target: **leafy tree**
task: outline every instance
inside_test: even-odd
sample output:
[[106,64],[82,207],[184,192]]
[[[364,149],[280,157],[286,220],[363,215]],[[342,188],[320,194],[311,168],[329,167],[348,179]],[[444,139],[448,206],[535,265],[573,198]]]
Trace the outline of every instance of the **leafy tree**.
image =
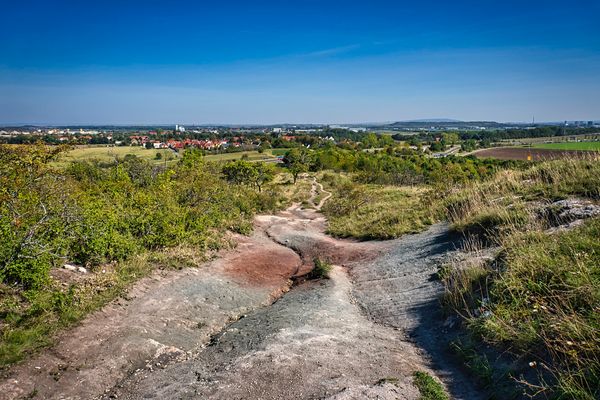
[[394,144],[394,142],[393,138],[389,135],[380,135],[378,139],[379,147],[383,147],[390,146]]
[[291,173],[293,177],[293,182],[296,183],[297,179],[300,174],[308,171],[311,165],[311,155],[307,149],[302,148],[302,149],[295,148],[288,151],[285,155],[283,159],[284,163]]
[[258,149],[259,153],[263,153],[264,151],[269,149],[271,148],[271,144],[267,141],[262,141]]
[[444,151],[446,146],[441,141],[435,141],[431,143],[429,149],[432,151]]
[[196,148],[189,148],[184,151],[183,156],[180,161],[183,166],[189,168],[200,168],[203,164],[203,155],[202,151]]
[[442,140],[444,144],[448,145],[452,145],[456,144],[459,140],[459,135],[456,133],[443,133],[442,136]]
[[476,149],[477,145],[477,141],[473,139],[468,139],[461,144],[461,150],[464,151],[472,151]]
[[363,145],[367,148],[372,148],[377,147],[379,142],[378,138],[376,134],[371,132],[366,135],[362,140]]
[[260,193],[262,190],[262,186],[266,183],[270,182],[274,179],[275,175],[275,170],[274,165],[261,162],[259,163],[255,163],[255,167],[257,172],[254,182]]
[[228,181],[238,184],[244,184],[254,186],[261,192],[264,184],[273,180],[275,173],[273,165],[260,162],[254,163],[243,160],[228,162],[222,169],[222,172]]
[[229,162],[222,168],[222,172],[228,181],[237,184],[249,184],[255,180],[255,176],[258,172],[252,163],[244,160],[238,160]]
[[49,152],[42,144],[31,146],[0,146],[0,281],[12,284],[17,283],[28,289],[40,287],[47,281],[50,268],[61,256],[70,239],[67,225],[73,211],[73,205],[69,197],[70,187],[61,177],[53,175],[47,163],[55,158],[64,148],[54,146]]

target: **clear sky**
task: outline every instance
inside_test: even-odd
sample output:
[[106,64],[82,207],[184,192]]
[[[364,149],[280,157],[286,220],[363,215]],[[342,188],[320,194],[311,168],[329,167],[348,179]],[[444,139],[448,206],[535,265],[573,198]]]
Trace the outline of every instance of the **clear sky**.
[[429,118],[450,118],[468,120],[530,121],[534,115],[537,121],[600,119],[600,0],[556,0],[354,1],[302,0],[292,1],[179,1],[127,0],[65,1],[0,0],[0,123],[92,124],[233,123],[340,123],[390,121]]

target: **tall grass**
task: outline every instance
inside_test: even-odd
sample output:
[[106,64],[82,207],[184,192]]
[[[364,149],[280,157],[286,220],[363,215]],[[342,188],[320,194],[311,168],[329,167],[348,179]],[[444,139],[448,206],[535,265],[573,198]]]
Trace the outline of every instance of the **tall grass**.
[[596,155],[583,160],[559,160],[540,163],[525,171],[502,171],[491,180],[455,190],[444,201],[446,212],[455,229],[473,235],[469,250],[480,251],[490,243],[498,246],[496,258],[471,257],[444,267],[440,273],[446,287],[444,305],[459,312],[471,332],[482,340],[503,349],[508,349],[522,359],[529,370],[520,373],[531,376],[534,371],[539,378],[537,383],[521,377],[519,381],[527,387],[531,395],[549,398],[590,400],[600,398],[600,218],[591,219],[576,229],[550,234],[545,230],[556,221],[547,220],[548,213],[543,212],[552,201],[573,197],[600,201],[600,162]]
[[478,182],[462,187],[450,189],[448,195],[443,201],[447,217],[455,229],[467,233],[474,233],[494,238],[515,230],[519,231],[535,228],[540,228],[539,223],[545,222],[536,219],[535,213],[541,204],[572,197],[579,197],[600,200],[600,157],[594,154],[584,159],[567,159],[544,162],[522,171],[504,170],[497,173],[494,178],[484,182]]
[[426,201],[432,190],[428,187],[403,187],[356,183],[347,178],[328,174],[324,174],[322,181],[334,195],[325,204],[322,210],[329,220],[328,233],[340,237],[351,237],[364,240],[396,238],[405,234],[419,232],[437,220],[440,215],[438,207],[432,207],[432,201]]

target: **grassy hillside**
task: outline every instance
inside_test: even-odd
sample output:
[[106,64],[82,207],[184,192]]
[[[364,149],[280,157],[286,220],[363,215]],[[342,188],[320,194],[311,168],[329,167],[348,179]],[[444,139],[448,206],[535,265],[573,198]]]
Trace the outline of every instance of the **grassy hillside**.
[[326,172],[320,180],[335,194],[325,204],[322,210],[329,219],[328,233],[338,237],[350,237],[364,240],[375,239],[391,239],[407,234],[421,231],[440,217],[439,208],[431,208],[426,199],[432,195],[430,187],[401,187],[371,184],[354,183],[348,177]]
[[[467,250],[490,251],[492,260],[475,262],[457,260],[439,271],[447,290],[443,300],[448,310],[460,316],[474,346],[464,353],[469,364],[492,369],[491,363],[477,363],[484,342],[501,353],[513,355],[520,363],[510,373],[530,393],[542,398],[594,400],[600,396],[600,258],[600,216],[590,218],[576,228],[555,229],[579,217],[567,216],[560,200],[569,199],[589,210],[600,203],[600,159],[593,153],[584,158],[525,163],[454,157],[435,159],[399,147],[371,153],[328,147],[314,151],[305,149],[297,172],[314,174],[333,195],[322,208],[329,220],[329,234],[360,239],[387,239],[422,230],[435,221],[448,219],[453,229],[469,237]],[[155,150],[123,147],[119,156],[104,148],[78,149],[62,157],[59,148],[0,146],[0,330],[0,365],[15,362],[49,342],[57,330],[72,323],[118,294],[134,281],[156,268],[198,264],[203,253],[227,244],[223,239],[224,231],[250,232],[253,213],[278,209],[291,202],[307,203],[311,188],[310,180],[300,179],[294,186],[292,173],[279,171],[273,182],[256,191],[245,181],[225,181],[219,161],[241,158],[244,152],[203,157],[198,152],[186,151],[175,161],[158,161]],[[95,275],[89,283],[62,281],[55,271],[66,262],[107,273]],[[95,154],[105,162],[86,161]],[[269,155],[249,152],[250,159]],[[128,155],[133,148],[140,156]]]
[[[578,399],[593,400],[600,395],[600,217],[592,218],[573,230],[552,231],[552,227],[570,222],[574,217],[566,216],[555,201],[570,198],[583,199],[591,204],[600,201],[600,164],[597,159],[584,160],[560,160],[541,163],[526,171],[502,171],[494,179],[459,189],[444,200],[448,218],[456,229],[472,236],[470,248],[481,249],[488,245],[497,246],[497,257],[489,262],[464,263],[459,261],[445,267],[442,273],[447,290],[444,303],[461,315],[473,337],[515,355],[522,363],[523,369],[513,370],[512,377],[523,382],[527,391],[543,398]],[[522,376],[537,376],[533,383]]]

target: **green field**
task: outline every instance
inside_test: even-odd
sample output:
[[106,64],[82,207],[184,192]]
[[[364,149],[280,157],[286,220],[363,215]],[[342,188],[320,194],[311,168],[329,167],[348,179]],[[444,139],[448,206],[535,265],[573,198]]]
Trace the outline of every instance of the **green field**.
[[581,150],[596,151],[600,151],[600,141],[592,141],[588,142],[571,142],[551,143],[537,144],[532,147],[536,148],[546,149],[563,150]]
[[240,159],[244,154],[247,155],[249,160],[264,160],[273,158],[273,155],[270,150],[265,150],[262,154],[257,151],[248,151],[233,153],[211,154],[205,156],[205,159],[209,161],[227,161]]
[[[139,146],[109,147],[102,146],[91,146],[87,147],[78,147],[63,154],[56,164],[62,166],[74,161],[91,160],[97,160],[107,162],[111,161],[118,157],[122,158],[129,154],[148,160],[157,164],[174,162],[181,156],[181,152],[177,153],[168,149],[149,149]],[[257,151],[247,151],[234,153],[212,154],[206,155],[205,159],[209,161],[227,161],[239,159],[244,155],[247,155],[249,160],[272,159],[275,153],[279,154],[279,149],[275,150],[267,150],[262,154]],[[162,154],[161,159],[156,159],[157,152]]]
[[[67,152],[60,157],[57,164],[64,165],[74,161],[93,160],[97,160],[107,162],[114,160],[116,158],[122,158],[128,154],[132,154],[138,157],[157,163],[163,163],[167,160],[178,158],[173,151],[166,149],[149,149],[139,146],[113,147],[98,146],[96,147],[79,147]],[[156,158],[157,153],[161,153],[162,157],[159,161]]]

